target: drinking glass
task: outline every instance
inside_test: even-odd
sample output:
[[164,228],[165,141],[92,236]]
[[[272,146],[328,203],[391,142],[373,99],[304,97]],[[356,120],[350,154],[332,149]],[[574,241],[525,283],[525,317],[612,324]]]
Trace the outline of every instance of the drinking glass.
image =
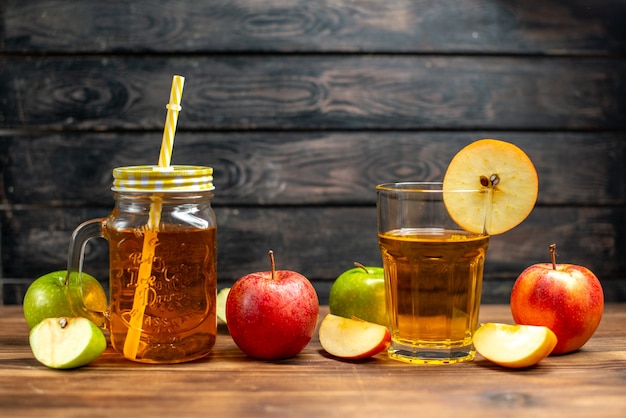
[[466,195],[480,193],[488,199],[489,194],[484,190],[442,190],[442,182],[403,182],[377,185],[378,240],[382,257],[385,276],[387,314],[392,340],[388,353],[391,358],[410,363],[423,364],[450,364],[474,359],[475,353],[472,343],[472,336],[478,325],[484,262],[490,238],[486,232],[472,233],[465,230],[452,219],[445,207],[444,198],[458,199]]

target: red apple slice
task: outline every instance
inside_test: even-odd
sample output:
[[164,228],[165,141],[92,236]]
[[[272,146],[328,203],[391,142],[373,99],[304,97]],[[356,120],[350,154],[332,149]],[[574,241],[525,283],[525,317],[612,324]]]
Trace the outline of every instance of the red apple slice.
[[489,360],[504,367],[517,368],[523,368],[535,365],[551,353],[557,342],[557,336],[548,328],[543,326],[521,325],[513,325],[497,323],[485,323],[474,333],[473,342],[476,351]]
[[319,332],[319,339],[322,346],[328,353],[334,356],[349,359],[362,359],[371,357],[387,349],[391,341],[390,331],[385,327],[381,325],[353,318],[346,318],[331,314],[328,314],[324,319],[320,325]]

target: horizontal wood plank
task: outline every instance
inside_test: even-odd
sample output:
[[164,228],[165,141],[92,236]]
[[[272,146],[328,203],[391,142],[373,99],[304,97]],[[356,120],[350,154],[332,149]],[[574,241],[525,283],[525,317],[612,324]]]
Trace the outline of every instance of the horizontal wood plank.
[[5,52],[16,53],[50,52],[61,53],[127,52],[168,53],[253,51],[268,52],[394,52],[542,54],[592,54],[625,53],[626,45],[622,21],[626,7],[622,0],[499,1],[477,0],[396,0],[392,1],[338,0],[256,1],[252,0],[212,1],[177,0],[173,1],[145,0],[140,3],[120,1],[84,1],[42,0],[35,2],[7,0],[3,2],[4,28],[0,42]]
[[[218,276],[221,287],[227,286],[239,277],[250,272],[267,270],[269,266],[267,250],[274,249],[278,268],[298,271],[313,280],[320,291],[327,292],[333,280],[356,261],[369,265],[381,265],[376,235],[375,207],[263,207],[226,207],[216,209],[218,224]],[[621,279],[626,268],[626,245],[621,238],[626,227],[626,211],[623,207],[574,209],[565,207],[537,207],[526,221],[511,231],[491,238],[485,270],[485,280],[493,283],[488,293],[507,297],[511,282],[530,264],[549,261],[548,245],[557,243],[560,262],[568,262],[587,266],[604,282]],[[3,269],[6,277],[34,278],[44,273],[66,267],[66,254],[71,232],[82,221],[106,215],[107,210],[34,208],[3,211]],[[106,241],[98,239],[91,241],[87,248],[84,269],[102,279],[108,277],[108,255]],[[625,295],[606,295],[609,300]],[[327,293],[320,296],[325,300]],[[498,288],[500,281],[504,287]]]
[[[539,205],[626,205],[626,133],[508,132],[320,132],[180,133],[176,135],[172,164],[212,165],[216,187],[215,206],[248,205],[370,205],[375,201],[374,185],[382,182],[415,180],[441,181],[448,163],[454,154],[468,143],[483,137],[495,137],[515,143],[526,151],[535,164],[540,180]],[[112,207],[111,172],[114,167],[156,163],[161,137],[158,133],[71,133],[0,136],[0,157],[6,189],[0,191],[0,201],[11,205]]]
[[[342,361],[327,354],[322,348],[317,332],[298,357],[278,361],[258,361],[245,356],[236,346],[224,325],[220,323],[214,352],[206,359],[178,365],[143,365],[125,360],[110,347],[95,361],[79,370],[57,371],[48,369],[35,360],[28,343],[28,328],[19,307],[0,307],[0,404],[0,415],[8,417],[63,417],[145,416],[193,418],[209,414],[223,418],[256,418],[295,417],[300,418],[377,416],[412,416],[418,408],[420,416],[446,417],[459,415],[484,418],[543,416],[565,416],[575,418],[621,418],[625,411],[626,387],[623,383],[626,370],[624,349],[626,312],[624,304],[606,305],[604,316],[595,334],[580,351],[566,355],[548,357],[535,367],[513,370],[497,366],[478,355],[474,361],[455,365],[422,367],[393,361],[381,354],[364,361]],[[501,305],[481,307],[480,322],[512,322],[509,306]],[[328,313],[328,306],[320,308],[320,320]]]
[[[19,282],[65,265],[65,251],[71,230],[83,220],[108,213],[112,205],[110,186],[113,167],[156,163],[172,74],[187,77],[172,163],[208,165],[215,167],[215,204],[220,230],[219,254],[221,283],[230,283],[243,273],[267,268],[266,250],[274,248],[279,263],[312,277],[323,300],[334,278],[355,260],[379,264],[374,222],[374,184],[397,180],[440,180],[451,157],[464,145],[481,137],[495,137],[516,143],[527,152],[537,167],[541,186],[537,208],[522,226],[492,240],[486,274],[486,298],[504,303],[513,279],[526,265],[546,259],[546,246],[555,241],[564,260],[592,267],[610,290],[609,300],[626,300],[624,234],[626,230],[626,33],[624,0],[571,1],[401,0],[391,2],[360,0],[245,0],[215,1],[171,0],[112,1],[6,0],[0,4],[0,295],[8,280],[17,280],[15,301],[19,299]],[[91,242],[87,262],[101,278],[106,276],[106,243]]]
[[626,61],[607,58],[538,57],[531,60],[518,57],[365,56],[194,56],[56,57],[40,56],[20,57],[10,56],[0,57],[0,116],[0,124],[9,129],[132,130],[162,130],[172,73],[186,76],[179,130],[303,130],[424,129],[557,130],[626,129]]

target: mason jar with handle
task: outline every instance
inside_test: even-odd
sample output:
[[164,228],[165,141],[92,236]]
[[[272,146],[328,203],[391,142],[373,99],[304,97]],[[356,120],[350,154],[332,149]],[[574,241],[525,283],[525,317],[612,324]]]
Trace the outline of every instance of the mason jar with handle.
[[[107,217],[84,222],[73,232],[68,253],[68,266],[70,302],[76,315],[86,317],[109,331],[112,347],[130,360],[148,363],[176,363],[194,360],[210,354],[215,342],[217,326],[216,314],[217,264],[216,248],[217,232],[215,215],[211,206],[214,188],[212,168],[200,166],[174,166],[169,167],[147,166],[120,167],[113,170],[114,209]],[[104,237],[109,243],[109,307],[104,313],[89,309],[89,301],[83,298],[80,285],[85,244],[94,237]]]

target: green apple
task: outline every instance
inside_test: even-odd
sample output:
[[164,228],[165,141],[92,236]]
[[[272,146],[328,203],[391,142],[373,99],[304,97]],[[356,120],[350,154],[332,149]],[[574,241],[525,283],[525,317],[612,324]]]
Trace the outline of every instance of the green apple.
[[332,314],[348,318],[355,317],[362,320],[386,326],[387,322],[385,295],[384,270],[380,267],[367,267],[355,262],[355,267],[342,273],[334,282],[329,295],[329,309]]
[[[25,294],[23,301],[23,310],[26,321],[31,329],[45,318],[64,317],[71,317],[76,316],[71,308],[68,291],[68,286],[66,282],[67,270],[62,270],[49,273],[38,278],[30,285]],[[107,307],[107,297],[105,292],[100,283],[92,276],[82,272],[82,290],[84,305],[95,312],[104,312]]]
[[86,365],[100,356],[106,348],[107,342],[102,330],[87,318],[79,317],[63,317],[59,318],[46,318],[33,327],[30,332],[29,341],[33,354],[38,361],[51,368],[60,369],[67,369],[80,367]]
[[230,288],[223,288],[218,292],[216,300],[216,311],[217,317],[225,323],[227,323],[225,308],[227,298]]

